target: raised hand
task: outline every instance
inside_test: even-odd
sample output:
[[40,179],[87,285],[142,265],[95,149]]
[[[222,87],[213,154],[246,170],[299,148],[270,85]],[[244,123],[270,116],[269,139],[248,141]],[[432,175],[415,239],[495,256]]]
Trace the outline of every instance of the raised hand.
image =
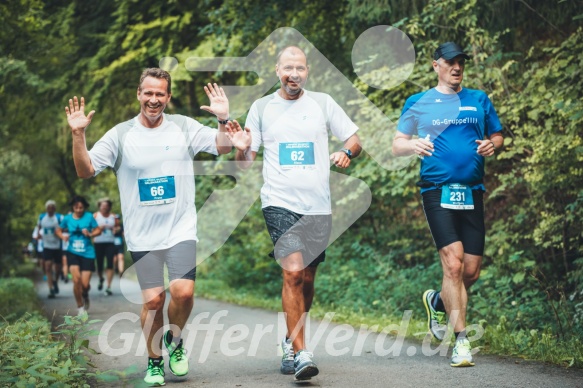
[[80,105],[76,95],[74,98],[69,100],[69,106],[65,108],[66,113],[68,122],[73,132],[84,131],[86,127],[90,124],[95,111],[93,109],[86,117],[84,112],[85,106],[84,98],[82,96]]
[[204,89],[208,97],[210,102],[210,106],[203,105],[200,108],[210,113],[215,115],[220,120],[227,120],[229,117],[229,103],[224,90],[215,83],[214,85],[208,82],[208,85],[204,87]]
[[226,125],[227,130],[226,135],[235,147],[239,150],[244,151],[248,149],[251,145],[252,139],[249,128],[245,127],[244,131],[236,120],[232,120],[234,121],[229,121]]

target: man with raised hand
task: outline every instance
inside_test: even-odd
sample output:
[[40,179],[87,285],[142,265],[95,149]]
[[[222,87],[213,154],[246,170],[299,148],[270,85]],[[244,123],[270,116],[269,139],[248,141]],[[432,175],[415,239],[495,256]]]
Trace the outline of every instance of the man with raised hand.
[[[340,168],[347,168],[353,158],[359,155],[361,148],[356,126],[338,104],[327,94],[304,90],[309,71],[306,54],[297,46],[288,46],[278,54],[275,69],[282,86],[274,93],[254,102],[247,117],[244,132],[235,120],[228,127],[230,137],[237,149],[236,159],[241,167],[248,167],[254,160],[262,143],[264,147],[263,162],[264,185],[261,190],[262,208],[268,231],[274,245],[273,255],[283,269],[282,307],[286,315],[287,335],[282,341],[283,356],[280,369],[283,374],[294,374],[297,380],[307,380],[319,373],[311,352],[307,352],[304,334],[304,324],[314,296],[314,282],[318,265],[324,260],[332,225],[329,181],[330,173],[330,161]],[[328,146],[328,129],[344,143],[344,148],[329,155]]]
[[172,328],[162,336],[169,353],[169,366],[172,373],[181,377],[188,373],[188,362],[181,337],[182,330],[193,307],[196,270],[196,219],[193,157],[200,151],[217,155],[230,152],[232,145],[226,134],[225,125],[229,117],[228,100],[222,88],[209,84],[204,88],[211,105],[200,107],[218,117],[218,130],[207,127],[189,117],[165,114],[164,111],[171,98],[171,79],[169,73],[156,67],[142,71],[137,90],[137,98],[140,104],[140,112],[135,118],[111,128],[88,152],[84,133],[94,114],[93,110],[86,116],[83,96],[79,102],[75,96],[65,109],[73,138],[73,156],[78,175],[83,178],[91,178],[109,166],[116,171],[125,226],[126,242],[134,262],[144,301],[141,316],[142,329],[146,339],[149,358],[145,381],[148,385],[164,385],[164,366],[161,350],[161,340],[154,343],[155,334],[163,327],[163,310],[165,298],[163,267],[168,266],[170,298],[167,317]]
[[470,343],[466,336],[467,290],[475,283],[479,276],[485,241],[484,211],[483,196],[485,189],[483,182],[485,157],[493,156],[496,150],[503,145],[502,127],[491,101],[483,91],[468,89],[461,86],[466,60],[471,59],[460,46],[452,42],[439,45],[434,54],[432,65],[439,81],[435,88],[414,95],[407,99],[400,118],[392,147],[394,155],[403,156],[415,154],[421,158],[420,181],[424,212],[441,259],[443,275],[441,292],[426,290],[422,298],[428,314],[428,328],[436,339],[442,340],[447,332],[446,313],[456,336],[450,366],[474,366]]

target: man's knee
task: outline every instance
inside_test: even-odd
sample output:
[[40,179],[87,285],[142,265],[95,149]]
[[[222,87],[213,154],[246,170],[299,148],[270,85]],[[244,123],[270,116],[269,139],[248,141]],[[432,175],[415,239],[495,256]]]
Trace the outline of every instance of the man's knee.
[[442,263],[443,268],[444,276],[451,278],[458,279],[462,279],[464,276],[463,253],[463,249],[459,249],[462,247],[456,244],[452,244],[445,247],[440,250],[440,255]]
[[284,270],[283,280],[284,284],[284,286],[294,288],[303,287],[304,285],[304,272],[303,270],[299,271],[286,271]]
[[163,309],[165,301],[165,293],[163,292],[149,299],[144,305],[146,309],[151,311],[153,310],[157,311]]

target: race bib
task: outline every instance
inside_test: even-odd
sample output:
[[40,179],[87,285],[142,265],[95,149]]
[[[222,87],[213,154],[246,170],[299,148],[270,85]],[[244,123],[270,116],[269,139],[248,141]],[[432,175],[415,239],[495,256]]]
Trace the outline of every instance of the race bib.
[[70,241],[70,245],[71,249],[75,252],[81,253],[85,252],[86,248],[85,241],[84,239],[76,239],[72,241]]
[[122,244],[122,238],[120,237],[115,237],[114,240],[114,245],[119,246],[123,245]]
[[173,203],[175,200],[175,191],[176,193],[174,176],[168,176],[164,177],[140,179],[138,181],[140,200],[140,206],[146,206],[159,205]]
[[281,167],[285,169],[315,169],[314,142],[294,142],[292,143],[279,143],[279,162]]
[[441,207],[450,209],[463,210],[469,210],[474,209],[474,205],[472,192],[471,188],[467,185],[459,184],[454,183],[442,186]]

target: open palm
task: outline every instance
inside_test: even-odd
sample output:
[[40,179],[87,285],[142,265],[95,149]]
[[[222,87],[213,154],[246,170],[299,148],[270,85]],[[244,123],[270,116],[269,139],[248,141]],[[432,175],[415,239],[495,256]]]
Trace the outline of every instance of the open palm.
[[210,113],[215,115],[218,119],[225,120],[229,118],[229,103],[223,88],[219,87],[216,83],[213,85],[209,83],[204,89],[208,97],[210,102],[210,106],[201,106],[201,109],[208,111]]
[[75,95],[74,98],[69,100],[69,106],[65,108],[67,116],[68,123],[72,130],[73,131],[78,131],[83,130],[90,124],[95,111],[92,111],[86,116],[84,112],[85,104],[83,96],[80,103]]

